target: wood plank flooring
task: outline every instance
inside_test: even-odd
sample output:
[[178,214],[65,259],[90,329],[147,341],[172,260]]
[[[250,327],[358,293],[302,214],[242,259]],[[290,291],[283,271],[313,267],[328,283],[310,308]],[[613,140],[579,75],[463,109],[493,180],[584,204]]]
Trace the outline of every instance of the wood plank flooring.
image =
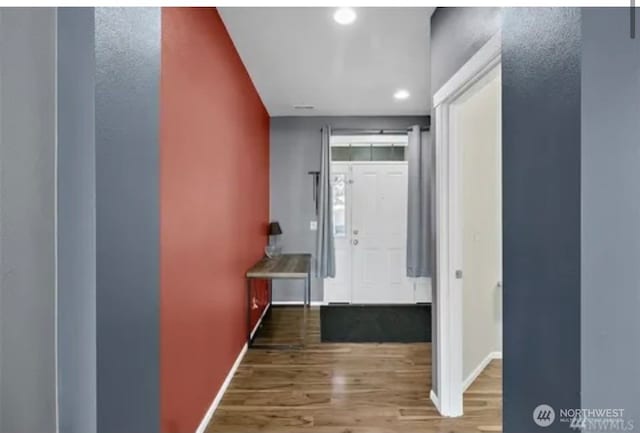
[[293,345],[285,350],[250,348],[224,396],[207,429],[207,433],[256,433],[260,432],[283,433],[384,433],[501,432],[502,404],[501,384],[502,368],[501,361],[493,361],[470,387],[464,397],[465,416],[458,418],[441,418],[429,398],[431,375],[431,347],[429,343],[405,344],[372,344],[320,343],[319,308],[276,307],[255,340],[255,345]]

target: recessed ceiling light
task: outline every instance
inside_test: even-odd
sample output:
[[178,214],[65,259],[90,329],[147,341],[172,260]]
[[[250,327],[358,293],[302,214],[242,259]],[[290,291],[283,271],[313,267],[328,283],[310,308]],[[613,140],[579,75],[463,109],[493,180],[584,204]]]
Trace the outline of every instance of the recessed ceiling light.
[[409,98],[410,97],[410,93],[407,90],[403,89],[399,89],[394,93],[393,97],[398,100],[404,100]]
[[354,22],[357,16],[355,10],[347,7],[339,8],[335,11],[333,16],[334,20],[338,23],[342,25],[348,25]]

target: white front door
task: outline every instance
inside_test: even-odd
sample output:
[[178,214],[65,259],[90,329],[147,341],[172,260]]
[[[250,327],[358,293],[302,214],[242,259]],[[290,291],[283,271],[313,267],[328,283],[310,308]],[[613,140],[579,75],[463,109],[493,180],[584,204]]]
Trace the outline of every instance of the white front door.
[[406,229],[408,168],[406,162],[391,163],[336,163],[332,165],[336,262],[336,278],[325,280],[325,299],[329,302],[346,302],[367,304],[386,303],[415,303],[413,282],[406,276]]
[[413,284],[406,276],[406,229],[407,207],[407,172],[408,168],[406,163],[395,164],[365,164],[353,166],[352,203],[352,265],[353,280],[352,303],[407,303],[414,302]]

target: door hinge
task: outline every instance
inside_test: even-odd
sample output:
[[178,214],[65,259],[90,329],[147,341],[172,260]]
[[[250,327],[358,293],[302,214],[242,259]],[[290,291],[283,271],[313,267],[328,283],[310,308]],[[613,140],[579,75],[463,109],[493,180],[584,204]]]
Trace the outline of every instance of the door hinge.
[[463,271],[461,270],[456,270],[455,273],[455,278],[458,279],[462,279],[463,277]]

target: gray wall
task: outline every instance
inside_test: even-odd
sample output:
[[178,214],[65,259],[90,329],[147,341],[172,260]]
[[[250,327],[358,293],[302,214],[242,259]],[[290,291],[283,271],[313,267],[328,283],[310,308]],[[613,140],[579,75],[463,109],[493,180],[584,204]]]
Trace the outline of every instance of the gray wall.
[[[502,28],[503,50],[502,60],[503,102],[503,251],[504,371],[503,375],[504,407],[504,432],[537,431],[531,413],[538,404],[547,403],[558,409],[580,407],[580,246],[580,154],[581,150],[580,91],[580,11],[575,9],[543,9],[446,8],[437,10],[432,19],[432,90],[436,91],[497,31]],[[556,422],[544,431],[570,431],[569,424]],[[437,341],[434,341],[434,356],[437,352]]]
[[161,12],[159,8],[97,8],[95,16],[96,76],[95,110],[96,116],[96,144],[97,334],[98,413],[98,432],[159,432],[159,173],[158,148],[160,45],[160,26]]
[[505,432],[542,431],[550,432],[573,431],[568,423],[557,422],[546,428],[539,427],[533,422],[532,411],[538,404],[546,403],[557,409],[580,407],[580,154],[581,150],[580,91],[580,10],[559,8],[510,8],[504,10],[502,35],[503,185],[503,298],[504,324],[503,419]]
[[[431,93],[435,94],[458,70],[462,66],[501,28],[501,8],[493,8],[479,7],[477,8],[437,8],[431,18],[430,55]],[[438,348],[437,309],[432,307],[432,389],[439,396],[439,384],[437,380],[438,368],[437,361]],[[432,281],[437,284],[436,268],[434,255],[432,267],[434,271]],[[438,301],[436,292],[434,289],[432,304],[436,305]],[[432,136],[435,141],[435,122],[432,122]]]
[[[405,128],[417,124],[425,125],[427,121],[426,117],[415,117],[276,117],[271,119],[270,138],[270,218],[280,222],[283,232],[279,240],[284,252],[314,253],[316,232],[309,230],[310,221],[316,219],[312,193],[312,178],[307,172],[318,170],[320,165],[320,128],[327,123],[334,128],[391,129]],[[303,283],[296,281],[274,281],[273,301],[303,301]],[[323,297],[322,279],[312,278],[312,301],[321,301]]]
[[431,19],[431,90],[434,95],[442,85],[500,29],[501,21],[501,13],[499,8],[475,7],[477,8],[437,8]]
[[96,431],[96,269],[95,220],[95,101],[94,8],[59,8],[58,13],[58,188],[58,347],[59,419],[60,433],[92,433]]
[[625,418],[635,420],[635,429],[640,428],[640,317],[640,300],[638,289],[640,278],[640,201],[637,196],[640,183],[640,154],[638,150],[638,138],[640,134],[640,88],[637,83],[640,72],[640,40],[629,38],[629,11],[624,8],[601,9],[583,8],[582,13],[582,263],[581,271],[582,279],[582,403],[585,408],[625,408]]
[[[59,432],[159,431],[159,290],[158,111],[160,56],[160,8],[103,9],[90,9],[4,9],[0,14],[0,432],[56,432],[56,361],[55,357],[56,301],[56,210],[58,219],[58,368]],[[58,145],[57,210],[56,205],[56,141]]]
[[56,429],[55,350],[55,176],[55,41],[56,9],[20,9],[0,8],[0,302],[0,432],[52,432]]

